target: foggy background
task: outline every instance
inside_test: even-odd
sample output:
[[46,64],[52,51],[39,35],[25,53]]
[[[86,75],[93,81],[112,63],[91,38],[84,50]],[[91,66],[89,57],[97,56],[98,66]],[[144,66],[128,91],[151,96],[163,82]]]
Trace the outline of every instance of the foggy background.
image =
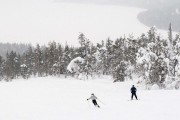
[[160,30],[164,30],[164,33],[161,32],[162,35],[167,33],[166,31],[170,23],[172,22],[173,30],[178,32],[180,29],[180,5],[178,0],[15,0],[0,0],[0,42],[21,43],[30,43],[34,45],[38,43],[42,45],[54,40],[60,43],[64,44],[79,45],[77,38],[80,32],[84,33],[89,39],[95,43],[99,42],[108,38],[115,39],[121,36],[132,34],[135,36],[139,36],[143,33],[147,33],[150,27],[155,26]]

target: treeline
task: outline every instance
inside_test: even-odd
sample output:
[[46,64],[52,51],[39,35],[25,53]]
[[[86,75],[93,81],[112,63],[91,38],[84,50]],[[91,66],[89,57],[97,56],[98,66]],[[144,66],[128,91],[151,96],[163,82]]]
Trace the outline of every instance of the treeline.
[[[21,77],[27,79],[32,76],[36,76],[41,77],[50,75],[59,76],[62,74],[68,74],[67,67],[71,60],[79,56],[85,59],[87,61],[83,65],[79,64],[81,67],[81,72],[89,75],[96,74],[104,74],[109,75],[113,73],[115,68],[123,59],[130,60],[132,64],[134,64],[137,50],[136,48],[132,48],[133,44],[132,38],[120,38],[114,41],[109,39],[109,38],[101,43],[94,45],[87,39],[83,33],[78,36],[80,47],[72,47],[68,45],[63,46],[55,42],[51,42],[46,46],[41,47],[38,43],[35,47],[29,46],[28,50],[22,54],[14,51],[7,52],[5,59],[0,56],[0,72],[1,80],[11,81],[12,80]],[[129,43],[126,42],[129,41]]]
[[[76,73],[87,76],[104,75],[112,75],[114,82],[121,81],[125,81],[126,78],[131,79],[133,74],[137,74],[141,77],[143,77],[145,84],[152,84],[156,83],[161,86],[164,85],[166,80],[169,76],[174,77],[178,77],[180,74],[180,36],[178,33],[174,38],[172,35],[172,28],[170,23],[168,37],[169,38],[163,39],[158,35],[156,33],[156,28],[152,27],[146,34],[143,33],[140,37],[136,38],[132,36],[125,37],[121,37],[115,40],[111,40],[110,38],[95,45],[92,44],[89,39],[88,40],[82,32],[78,37],[80,47],[72,47],[68,45],[63,46],[60,44],[55,42],[51,42],[46,46],[42,47],[38,44],[34,49],[30,46],[27,51],[20,55],[13,51],[6,53],[6,59],[0,58],[0,72],[1,80],[11,81],[12,80],[21,77],[27,79],[32,76],[36,76],[40,77],[47,76],[59,76],[62,74],[76,74]],[[71,73],[67,71],[67,67],[72,60],[78,57],[84,58],[84,62],[76,61],[76,68],[78,65],[78,71]]]
[[21,55],[22,54],[28,50],[28,49],[31,45],[30,44],[26,44],[20,43],[21,44],[15,43],[10,44],[12,43],[0,43],[0,56],[3,56],[1,57],[6,58],[6,55],[8,52],[15,51],[19,54]]

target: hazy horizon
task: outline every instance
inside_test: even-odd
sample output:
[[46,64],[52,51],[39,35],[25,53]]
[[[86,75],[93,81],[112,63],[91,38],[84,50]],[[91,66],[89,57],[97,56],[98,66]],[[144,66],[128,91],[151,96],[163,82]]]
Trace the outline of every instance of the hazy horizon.
[[9,0],[1,0],[0,9],[0,13],[1,17],[0,22],[0,42],[21,43],[30,43],[34,45],[39,42],[41,45],[46,44],[50,41],[56,41],[63,44],[67,43],[71,45],[77,45],[78,41],[77,39],[80,32],[84,33],[87,37],[87,38],[96,43],[102,41],[100,40],[105,40],[109,37],[113,39],[119,38],[124,35],[134,34],[134,36],[138,36],[143,33],[146,33],[149,28],[140,23],[137,19],[138,12],[144,11],[142,9],[112,5],[99,5],[71,3],[55,2],[52,0],[25,0],[27,1],[19,0],[15,1]]

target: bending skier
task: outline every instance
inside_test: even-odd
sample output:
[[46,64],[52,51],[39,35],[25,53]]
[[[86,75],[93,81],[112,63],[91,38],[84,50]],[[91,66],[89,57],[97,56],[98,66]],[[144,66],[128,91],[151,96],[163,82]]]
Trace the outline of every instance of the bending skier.
[[99,107],[100,109],[100,107],[97,103],[96,99],[99,99],[92,93],[90,98],[86,99],[88,100],[91,99],[93,104],[95,105],[93,106]]
[[131,94],[132,92],[131,99],[132,100],[133,100],[133,96],[135,96],[136,100],[138,100],[136,93],[137,90],[134,86],[134,84],[131,89]]

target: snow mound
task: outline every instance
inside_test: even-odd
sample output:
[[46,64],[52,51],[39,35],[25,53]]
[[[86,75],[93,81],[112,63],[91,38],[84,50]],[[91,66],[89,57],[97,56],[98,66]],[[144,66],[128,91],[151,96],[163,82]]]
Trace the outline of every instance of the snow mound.
[[159,90],[161,88],[156,84],[154,84],[151,88],[151,90]]
[[83,63],[84,61],[84,59],[80,57],[77,57],[75,58],[71,61],[67,67],[67,70],[72,73],[77,72],[78,72],[78,71],[80,68],[78,64],[79,63]]

